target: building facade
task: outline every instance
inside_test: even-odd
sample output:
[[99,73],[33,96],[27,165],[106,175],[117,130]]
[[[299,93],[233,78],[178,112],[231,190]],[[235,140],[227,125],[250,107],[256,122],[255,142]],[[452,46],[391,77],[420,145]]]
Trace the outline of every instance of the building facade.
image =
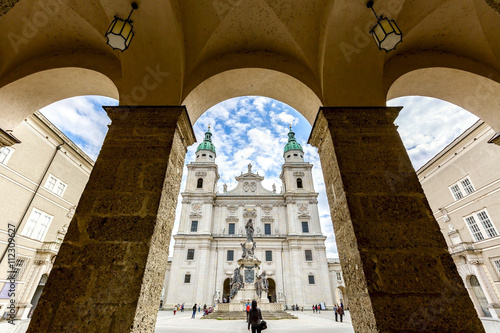
[[[67,229],[94,164],[90,158],[40,113],[36,112],[15,128],[12,133],[21,142],[13,146],[0,148],[0,259],[0,314],[5,318],[7,314],[12,313],[9,307],[14,308],[17,318],[27,318],[37,303]],[[11,238],[15,228],[16,236]]]
[[275,184],[270,191],[262,186],[264,177],[253,171],[251,165],[236,178],[237,186],[230,190],[225,183],[221,194],[216,191],[219,178],[215,148],[211,141],[211,133],[208,129],[202,142],[197,148],[195,161],[189,164],[185,191],[181,193],[183,199],[178,232],[174,237],[175,241],[172,259],[169,263],[165,280],[164,308],[180,303],[192,304],[197,303],[208,304],[229,299],[231,277],[242,254],[242,245],[246,237],[244,226],[249,219],[253,220],[254,227],[255,255],[262,263],[260,269],[266,271],[269,283],[268,301],[284,303],[289,306],[296,304],[306,307],[323,302],[328,307],[341,301],[338,286],[343,287],[339,261],[327,261],[325,243],[326,238],[321,231],[317,198],[318,194],[314,189],[311,164],[304,161],[302,146],[298,144],[292,131],[288,134],[289,140],[284,150],[284,161],[280,178],[283,184],[281,192],[277,192]]
[[417,173],[434,215],[446,240],[447,245],[479,316],[499,318],[500,314],[500,175],[498,167],[500,163],[500,147],[487,143],[496,133],[487,124],[480,120],[467,130],[427,163],[419,169]]

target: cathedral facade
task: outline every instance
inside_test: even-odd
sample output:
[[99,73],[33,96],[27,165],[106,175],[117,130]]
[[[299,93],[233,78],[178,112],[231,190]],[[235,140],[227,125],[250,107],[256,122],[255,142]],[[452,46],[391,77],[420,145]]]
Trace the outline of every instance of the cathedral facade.
[[251,218],[254,227],[255,257],[261,261],[260,272],[265,271],[269,282],[268,298],[271,303],[282,303],[290,308],[294,303],[307,309],[313,304],[323,304],[331,308],[335,303],[346,302],[343,295],[344,287],[339,262],[326,257],[325,238],[321,231],[317,194],[314,189],[312,170],[313,165],[304,161],[304,153],[300,144],[296,141],[294,132],[290,130],[288,142],[284,149],[284,162],[281,173],[282,189],[278,193],[274,184],[271,190],[262,185],[264,177],[253,171],[251,165],[236,178],[237,186],[229,190],[224,183],[222,193],[217,192],[219,176],[215,148],[212,142],[211,133],[208,129],[203,142],[197,148],[195,161],[187,165],[188,171],[185,189],[182,193],[182,207],[178,232],[174,237],[175,243],[172,258],[169,262],[164,285],[163,308],[170,308],[179,303],[191,305],[195,303],[208,304],[229,300],[231,279],[243,252],[242,248],[246,238],[245,225]]

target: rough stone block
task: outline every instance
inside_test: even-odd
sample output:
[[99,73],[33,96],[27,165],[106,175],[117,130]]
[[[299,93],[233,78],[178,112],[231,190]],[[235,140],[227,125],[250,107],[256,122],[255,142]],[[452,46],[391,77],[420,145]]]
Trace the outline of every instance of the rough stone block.
[[119,217],[92,217],[87,228],[87,234],[90,239],[104,241],[131,241],[138,242],[145,241],[151,237],[153,233],[156,221],[156,216],[150,216],[144,217],[138,216],[123,216]]

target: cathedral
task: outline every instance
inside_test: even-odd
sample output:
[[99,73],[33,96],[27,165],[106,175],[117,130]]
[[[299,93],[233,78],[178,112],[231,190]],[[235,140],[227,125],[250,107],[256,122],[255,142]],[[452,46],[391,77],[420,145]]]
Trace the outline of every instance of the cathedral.
[[343,295],[344,285],[338,260],[326,258],[325,237],[321,231],[317,200],[318,194],[314,189],[312,170],[313,165],[305,161],[302,146],[298,143],[292,130],[288,134],[288,142],[284,147],[282,171],[280,177],[282,184],[281,192],[277,192],[275,184],[269,190],[262,185],[264,177],[253,171],[251,163],[236,179],[238,184],[231,190],[224,184],[222,193],[218,193],[219,172],[216,162],[216,150],[212,140],[212,134],[208,128],[202,143],[197,147],[195,161],[187,165],[188,171],[185,189],[182,193],[182,205],[178,233],[174,235],[175,243],[171,261],[169,261],[164,286],[163,308],[170,308],[179,303],[185,303],[187,307],[195,303],[208,304],[230,300],[230,287],[233,273],[238,267],[237,261],[244,256],[243,245],[246,239],[245,226],[249,220],[253,220],[255,249],[254,254],[261,262],[260,271],[265,271],[268,282],[268,297],[270,303],[281,303],[289,308],[296,304],[307,309],[314,304],[322,304],[331,308],[335,303],[346,302]]

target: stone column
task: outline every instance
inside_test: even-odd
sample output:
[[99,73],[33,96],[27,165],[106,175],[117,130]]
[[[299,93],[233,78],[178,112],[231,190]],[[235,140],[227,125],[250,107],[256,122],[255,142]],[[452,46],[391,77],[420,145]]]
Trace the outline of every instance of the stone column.
[[361,107],[357,108],[321,108],[309,140],[319,151],[342,268],[347,290],[353,325],[356,332],[484,332],[483,326],[474,312],[472,303],[448,251],[444,238],[434,217],[396,128],[393,123],[400,109],[392,107]]
[[156,320],[167,262],[168,249],[187,146],[192,144],[195,139],[185,108],[180,106],[150,107],[117,106],[105,108],[112,121],[101,151],[82,196],[30,325],[28,332],[154,332]]

